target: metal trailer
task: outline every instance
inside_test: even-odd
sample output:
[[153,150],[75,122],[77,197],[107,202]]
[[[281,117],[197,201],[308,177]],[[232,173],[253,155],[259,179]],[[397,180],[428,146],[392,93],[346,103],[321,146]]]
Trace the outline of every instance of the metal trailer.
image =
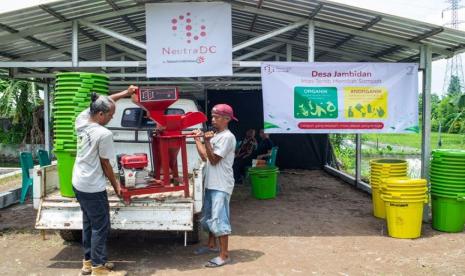
[[[184,232],[185,244],[198,242],[199,238],[199,222],[203,201],[203,172],[205,164],[198,155],[195,144],[192,138],[187,138],[187,146],[190,190],[190,195],[187,199],[182,191],[139,196],[132,199],[130,205],[125,205],[121,199],[117,197],[108,184],[107,188],[110,210],[111,228],[117,230],[179,231]],[[35,228],[42,230],[59,230],[61,237],[65,240],[71,241],[80,239],[82,226],[82,214],[79,204],[75,198],[64,197],[60,195],[57,165],[53,164],[42,168],[38,167],[33,169],[33,200],[34,208],[38,210]],[[113,119],[108,123],[107,128],[113,132],[116,154],[126,153],[128,154],[145,152],[149,157],[149,163],[152,158],[148,143],[149,129],[139,121],[139,125],[127,127],[125,117],[129,111],[135,112],[139,107],[126,98],[118,101]],[[198,111],[198,107],[193,99],[180,99],[169,107],[174,110],[182,110],[184,113]],[[197,124],[194,128],[202,128],[202,124]],[[191,128],[184,131],[192,131]],[[182,164],[179,160],[177,164]]]
[[[190,176],[191,198],[184,198],[181,194],[175,195],[139,198],[132,200],[131,204],[126,205],[113,193],[109,192],[109,197],[111,228],[117,230],[184,231],[184,244],[199,242],[199,216],[202,206],[203,193],[202,174],[204,163],[198,168],[194,169]],[[36,167],[33,172],[33,202],[34,208],[38,209],[35,227],[41,230],[59,230],[61,237],[68,241],[75,241],[80,239],[82,226],[82,214],[79,204],[76,199],[61,196],[58,187],[58,174],[56,164],[44,167]]]

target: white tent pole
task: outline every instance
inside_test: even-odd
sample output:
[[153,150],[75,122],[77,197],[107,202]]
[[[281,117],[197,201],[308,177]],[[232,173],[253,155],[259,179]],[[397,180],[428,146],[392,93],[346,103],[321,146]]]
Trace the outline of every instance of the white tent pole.
[[44,88],[44,130],[45,148],[49,153],[51,152],[50,137],[50,107],[49,86],[49,82],[46,82]]
[[[428,186],[429,184],[429,178],[428,169],[430,164],[431,148],[431,90],[432,68],[432,51],[430,46],[425,45],[420,48],[420,68],[422,71],[422,131],[421,158],[421,177],[428,180]],[[425,203],[425,208],[423,214],[423,221],[429,221],[429,205]]]
[[292,44],[288,44],[290,43],[286,44],[286,60],[289,62],[293,61],[292,60]]
[[77,21],[75,19],[72,24],[72,67],[78,67],[79,65],[79,60],[78,55],[79,57],[78,48],[78,32],[79,26]]
[[79,20],[79,23],[85,26],[105,34],[118,39],[127,43],[135,46],[142,49],[146,50],[146,44],[138,40],[106,28],[93,23],[85,20]]
[[243,49],[260,42],[289,31],[300,27],[308,23],[308,20],[305,19],[289,25],[278,29],[259,36],[255,38],[246,41],[234,46],[232,50],[234,52]]
[[315,54],[315,25],[313,20],[310,20],[308,24],[308,61],[310,62],[314,62]]

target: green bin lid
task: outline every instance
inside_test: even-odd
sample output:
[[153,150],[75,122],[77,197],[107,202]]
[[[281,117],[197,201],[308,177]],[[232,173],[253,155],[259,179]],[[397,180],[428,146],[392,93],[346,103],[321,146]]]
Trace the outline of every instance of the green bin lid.
[[465,165],[452,165],[434,164],[435,163],[431,164],[431,168],[432,170],[437,169],[444,169],[449,171],[454,170],[456,170],[465,171]]
[[435,179],[441,181],[456,181],[461,182],[459,181],[465,182],[465,177],[459,177],[450,175],[448,176],[442,175],[438,175],[433,172],[430,173],[430,178],[433,179]]
[[105,79],[91,78],[85,78],[66,76],[68,77],[61,77],[57,78],[57,83],[70,82],[74,82],[93,83],[97,83],[105,85],[108,85],[109,81]]
[[453,149],[438,149],[433,151],[433,156],[439,156],[452,157],[456,157],[465,159],[465,150]]
[[108,80],[108,76],[104,75],[105,74],[100,74],[85,72],[64,72],[60,73],[57,73],[56,76],[57,78],[64,77],[73,77],[77,76],[81,78],[91,78],[104,79]]

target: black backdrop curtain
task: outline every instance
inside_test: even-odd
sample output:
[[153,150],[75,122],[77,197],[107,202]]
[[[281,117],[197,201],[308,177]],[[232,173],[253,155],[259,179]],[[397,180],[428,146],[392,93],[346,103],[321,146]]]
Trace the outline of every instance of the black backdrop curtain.
[[[283,169],[315,169],[320,168],[328,162],[331,155],[330,150],[329,142],[327,134],[271,134],[270,138],[279,148],[276,162],[277,166]],[[231,105],[239,122],[231,121],[229,127],[236,137],[237,141],[242,140],[247,130],[253,127],[257,132],[257,141],[259,141],[258,130],[263,127],[263,111],[262,94],[261,90],[253,91],[239,91],[229,90],[225,91],[209,90],[208,93],[207,113],[210,125],[210,111],[213,106],[220,103],[226,103]],[[203,108],[206,103],[200,103]]]

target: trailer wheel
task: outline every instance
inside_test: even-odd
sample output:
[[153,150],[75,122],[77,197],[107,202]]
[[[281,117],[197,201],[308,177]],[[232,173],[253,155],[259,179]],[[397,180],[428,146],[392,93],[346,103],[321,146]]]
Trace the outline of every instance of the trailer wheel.
[[59,234],[61,238],[65,241],[72,242],[81,242],[82,238],[82,231],[80,230],[59,230]]
[[193,220],[193,231],[188,231],[187,234],[187,243],[192,245],[198,243],[200,240],[200,214],[195,214]]

